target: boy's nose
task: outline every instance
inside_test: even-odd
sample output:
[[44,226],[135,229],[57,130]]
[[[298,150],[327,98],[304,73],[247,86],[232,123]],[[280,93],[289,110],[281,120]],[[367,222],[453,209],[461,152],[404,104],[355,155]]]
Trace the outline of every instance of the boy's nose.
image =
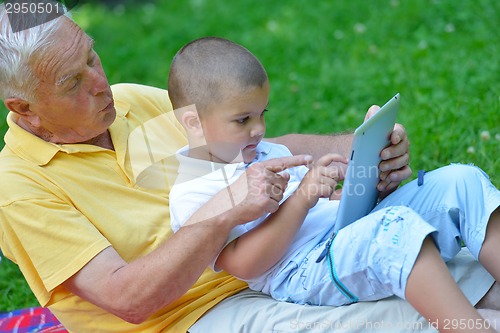
[[260,136],[264,136],[266,128],[265,126],[266,125],[261,123],[255,126],[254,127],[251,131],[251,136],[254,137]]

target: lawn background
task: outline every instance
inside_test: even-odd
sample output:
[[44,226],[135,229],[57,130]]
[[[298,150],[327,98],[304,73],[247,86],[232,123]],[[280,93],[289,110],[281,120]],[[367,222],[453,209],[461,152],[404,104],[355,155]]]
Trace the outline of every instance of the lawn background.
[[[414,177],[419,169],[429,170],[453,162],[478,164],[489,173],[495,185],[500,186],[500,28],[500,0],[316,0],[259,1],[241,0],[226,1],[204,0],[161,0],[140,3],[131,1],[125,2],[115,1],[115,6],[81,2],[72,11],[74,18],[96,41],[96,46],[110,83],[133,82],[165,88],[170,61],[177,50],[188,41],[203,36],[222,36],[246,46],[261,60],[268,72],[271,81],[270,112],[266,113],[268,137],[292,132],[325,134],[353,129],[361,122],[368,107],[373,104],[382,104],[397,92],[401,94],[402,106],[397,120],[404,124],[411,140],[411,165]],[[0,312],[37,304],[16,267],[4,258],[0,264]],[[0,136],[6,131],[4,106],[0,110]]]

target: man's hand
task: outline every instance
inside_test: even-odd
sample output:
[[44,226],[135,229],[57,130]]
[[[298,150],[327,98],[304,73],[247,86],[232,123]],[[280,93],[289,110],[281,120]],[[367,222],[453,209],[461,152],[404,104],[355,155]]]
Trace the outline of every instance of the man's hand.
[[221,214],[226,214],[225,220],[229,222],[231,227],[252,221],[267,213],[274,213],[279,207],[279,203],[283,196],[283,192],[288,184],[289,176],[286,172],[282,172],[289,168],[301,165],[307,165],[313,162],[313,158],[308,155],[299,155],[295,156],[285,157],[271,159],[263,162],[253,164],[232,184],[219,192],[208,201],[206,205],[196,211],[188,220],[184,225],[185,226],[205,221]]
[[[382,160],[379,166],[381,172],[380,175],[380,181],[377,187],[381,194],[382,198],[386,196],[395,190],[403,180],[409,178],[412,172],[409,166],[410,155],[409,151],[410,143],[405,128],[400,124],[396,124],[390,138],[391,145],[383,150],[382,149],[381,156]],[[365,120],[371,117],[381,107],[374,105],[369,108]]]

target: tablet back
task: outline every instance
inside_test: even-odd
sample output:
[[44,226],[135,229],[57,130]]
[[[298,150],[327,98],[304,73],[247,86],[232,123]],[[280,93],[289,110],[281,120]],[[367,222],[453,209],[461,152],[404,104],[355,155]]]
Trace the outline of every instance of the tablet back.
[[378,110],[376,114],[362,124],[355,130],[350,159],[343,184],[339,208],[334,229],[336,231],[365,216],[374,208],[377,202],[379,193],[376,187],[379,181],[379,164],[381,160],[380,154],[382,150],[390,144],[390,136],[394,127],[400,103],[400,96],[397,94]]

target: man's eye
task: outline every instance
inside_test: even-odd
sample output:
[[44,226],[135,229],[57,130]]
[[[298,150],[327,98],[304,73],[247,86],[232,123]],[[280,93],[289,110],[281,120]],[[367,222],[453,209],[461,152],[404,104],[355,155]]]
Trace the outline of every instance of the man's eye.
[[88,66],[93,67],[95,64],[96,60],[96,56],[94,56],[90,58],[87,63]]
[[68,85],[68,90],[72,90],[76,88],[79,85],[80,79],[79,77],[76,77],[72,79],[71,80]]
[[92,67],[96,64],[98,57],[96,53],[94,52],[93,51],[90,55],[90,56],[87,63],[88,66]]

